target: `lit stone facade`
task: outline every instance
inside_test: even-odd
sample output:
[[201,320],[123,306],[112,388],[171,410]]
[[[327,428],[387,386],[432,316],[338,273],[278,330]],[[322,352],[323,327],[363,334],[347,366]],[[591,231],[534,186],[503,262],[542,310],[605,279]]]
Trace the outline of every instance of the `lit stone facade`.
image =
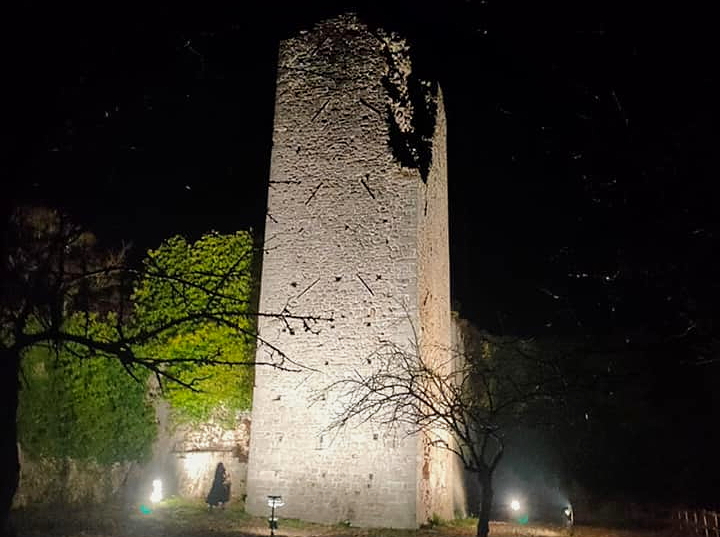
[[[449,271],[445,121],[441,94],[437,86],[414,79],[408,48],[401,39],[367,27],[350,15],[327,21],[280,44],[272,153],[259,311],[327,317],[306,330],[302,323],[260,317],[259,336],[308,369],[286,373],[266,367],[257,367],[247,483],[247,510],[256,515],[268,514],[266,495],[281,494],[286,502],[279,515],[329,523],[346,521],[359,526],[415,527],[433,515],[453,517],[456,466],[447,452],[430,447],[419,434],[408,437],[368,423],[331,432],[325,430],[338,409],[338,400],[320,397],[323,388],[355,371],[372,372],[372,353],[386,340],[411,349],[414,340],[425,354],[444,361],[450,348]],[[272,347],[259,344],[257,359],[265,362]]]

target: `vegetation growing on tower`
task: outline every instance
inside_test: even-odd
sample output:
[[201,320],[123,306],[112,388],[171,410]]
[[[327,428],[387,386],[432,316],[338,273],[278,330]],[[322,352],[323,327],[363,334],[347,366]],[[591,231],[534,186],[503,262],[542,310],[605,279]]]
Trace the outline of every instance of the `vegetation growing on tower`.
[[208,233],[193,243],[179,236],[166,240],[159,248],[149,251],[145,263],[144,277],[136,288],[132,297],[138,322],[145,326],[172,325],[175,319],[190,317],[196,319],[164,331],[163,335],[142,346],[141,354],[149,356],[164,355],[168,360],[165,371],[181,382],[165,384],[163,393],[175,411],[175,417],[182,421],[198,422],[212,418],[232,427],[237,411],[250,408],[254,375],[252,367],[234,367],[238,365],[250,365],[254,360],[256,314],[255,305],[254,248],[251,233],[239,231],[230,235]]

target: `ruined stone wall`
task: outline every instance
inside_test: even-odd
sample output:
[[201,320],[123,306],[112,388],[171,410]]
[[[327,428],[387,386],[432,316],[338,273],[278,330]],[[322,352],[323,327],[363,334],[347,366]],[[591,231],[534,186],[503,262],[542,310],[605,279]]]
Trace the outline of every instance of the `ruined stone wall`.
[[20,458],[21,470],[18,490],[13,499],[13,507],[18,508],[36,504],[50,504],[72,505],[99,504],[118,498],[122,493],[129,476],[133,475],[134,465],[126,462],[109,465],[101,465],[94,462],[87,462],[66,458],[32,457],[20,448]]
[[229,429],[212,422],[190,426],[173,424],[165,412],[158,408],[160,420],[160,433],[155,446],[152,460],[143,466],[143,481],[137,485],[141,492],[151,490],[152,479],[159,478],[163,480],[163,487],[166,494],[189,498],[204,499],[209,492],[217,464],[222,462],[231,477],[231,499],[242,501],[245,497],[249,443],[251,428],[249,412],[239,414],[236,428]]
[[249,412],[240,414],[237,428],[228,430],[211,422],[195,426],[176,426],[170,422],[166,404],[158,404],[159,429],[151,460],[144,463],[122,462],[107,465],[67,458],[32,457],[21,449],[21,473],[18,491],[14,499],[14,508],[35,504],[96,504],[114,502],[135,504],[148,501],[153,478],[161,478],[165,496],[178,496],[186,498],[205,498],[210,489],[217,463],[222,462],[231,476],[231,499],[241,501],[245,498],[250,429]]
[[[302,324],[262,316],[259,324],[260,342],[257,359],[264,362],[276,347],[305,368],[298,372],[284,372],[260,366],[256,372],[246,507],[251,514],[267,514],[266,495],[281,494],[286,502],[279,515],[321,522],[349,521],[353,525],[414,527],[425,518],[434,504],[428,495],[438,479],[428,477],[423,485],[423,438],[394,434],[371,424],[329,432],[325,429],[339,409],[337,399],[318,397],[323,387],[354,372],[371,372],[373,352],[386,340],[413,351],[415,328],[428,321],[427,341],[440,341],[446,320],[430,311],[434,306],[447,309],[447,258],[438,264],[418,262],[420,256],[447,256],[447,232],[444,174],[444,127],[435,128],[435,118],[443,118],[441,102],[428,84],[410,88],[411,63],[404,41],[369,29],[351,16],[342,16],[283,42],[280,47],[260,305],[260,311],[322,316],[334,319],[306,329]],[[416,120],[427,112],[426,105],[432,110],[430,136],[418,136]],[[438,157],[431,166],[428,148],[432,148],[436,132]],[[432,294],[420,315],[423,290]],[[435,240],[445,241],[436,251]]]
[[228,430],[221,426],[209,423],[194,427],[182,428],[174,434],[175,440],[172,453],[175,459],[175,474],[177,478],[177,494],[183,497],[205,498],[211,487],[217,464],[222,462],[229,475],[231,483],[231,499],[244,500],[246,489],[247,468],[251,427],[249,412],[243,414],[236,428]]

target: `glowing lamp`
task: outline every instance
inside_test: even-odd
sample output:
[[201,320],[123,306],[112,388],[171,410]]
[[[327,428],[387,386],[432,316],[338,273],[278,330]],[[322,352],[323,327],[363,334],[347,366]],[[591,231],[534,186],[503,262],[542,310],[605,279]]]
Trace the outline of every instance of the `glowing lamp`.
[[268,505],[271,509],[271,514],[268,519],[271,537],[274,537],[274,530],[278,528],[278,519],[275,515],[276,508],[282,507],[285,503],[280,495],[269,495],[267,497],[268,501]]
[[150,500],[153,504],[161,501],[163,497],[162,488],[162,483],[161,479],[154,479],[152,483],[152,491],[150,496]]
[[517,499],[513,499],[510,503],[510,506],[513,511],[519,511],[520,509],[520,503]]

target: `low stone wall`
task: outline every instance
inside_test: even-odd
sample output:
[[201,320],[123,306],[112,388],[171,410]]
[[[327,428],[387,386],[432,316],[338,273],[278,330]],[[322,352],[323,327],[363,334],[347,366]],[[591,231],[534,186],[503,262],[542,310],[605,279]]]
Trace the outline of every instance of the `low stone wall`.
[[119,496],[136,467],[133,463],[116,463],[112,465],[101,465],[94,462],[82,462],[71,459],[33,458],[24,453],[21,448],[21,465],[20,486],[14,498],[14,507],[25,507],[32,504],[75,504],[102,503]]
[[243,500],[245,496],[250,428],[249,413],[241,414],[236,429],[228,430],[210,422],[197,427],[172,426],[167,419],[167,412],[161,412],[158,436],[151,461],[143,464],[129,462],[101,465],[91,461],[80,461],[71,459],[33,458],[21,450],[21,468],[20,485],[14,499],[14,507],[19,508],[34,504],[97,504],[112,501],[139,503],[146,502],[152,488],[152,479],[162,478],[165,496],[175,495],[190,498],[204,498],[210,489],[217,464],[222,462],[231,476],[231,498]]
[[204,498],[210,489],[217,464],[222,462],[230,476],[231,484],[231,498],[241,499],[245,497],[250,430],[250,418],[247,412],[238,421],[238,426],[232,430],[227,430],[217,425],[210,423],[190,429],[179,428],[173,435],[174,442],[170,451],[176,479],[175,493],[183,497]]

